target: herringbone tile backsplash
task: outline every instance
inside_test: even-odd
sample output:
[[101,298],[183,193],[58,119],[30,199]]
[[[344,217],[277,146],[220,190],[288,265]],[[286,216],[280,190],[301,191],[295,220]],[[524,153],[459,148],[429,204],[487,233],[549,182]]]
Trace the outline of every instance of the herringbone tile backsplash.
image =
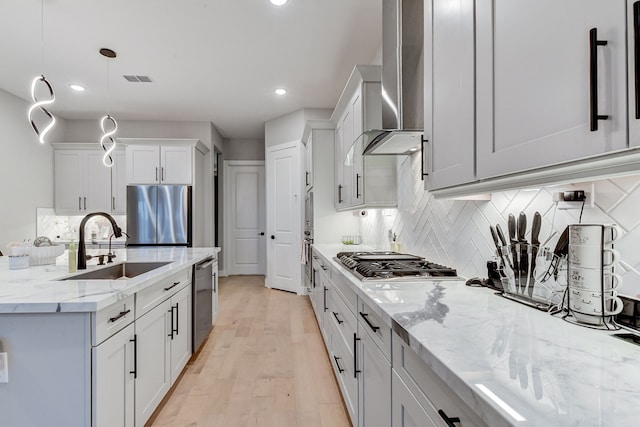
[[[437,200],[424,189],[424,183],[420,179],[420,156],[399,157],[398,187],[398,209],[370,209],[367,216],[361,219],[361,231],[363,243],[382,249],[389,249],[388,230],[397,234],[402,251],[423,256],[429,260],[456,268],[460,275],[467,277],[479,276],[487,277],[486,262],[494,257],[495,248],[488,226],[500,223],[506,233],[508,213],[512,213],[517,217],[522,210],[526,213],[528,220],[527,237],[530,236],[531,219],[537,210],[543,217],[540,239],[543,243],[554,231],[558,233],[546,245],[554,248],[558,237],[568,224],[579,223],[580,209],[557,209],[552,194],[570,186],[536,188],[492,193],[490,201],[450,200]],[[621,254],[622,260],[615,270],[624,276],[619,292],[624,295],[636,296],[640,294],[640,274],[636,271],[640,269],[640,175],[594,181],[595,193],[595,207],[583,209],[582,223],[618,224],[621,233],[614,245]]]

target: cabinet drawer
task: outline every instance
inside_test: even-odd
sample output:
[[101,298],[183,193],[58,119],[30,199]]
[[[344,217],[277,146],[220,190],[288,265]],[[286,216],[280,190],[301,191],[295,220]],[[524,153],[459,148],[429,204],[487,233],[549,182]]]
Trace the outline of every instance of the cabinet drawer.
[[333,282],[335,285],[336,290],[340,293],[344,300],[348,309],[356,315],[358,305],[358,301],[357,294],[350,281],[345,275],[338,271],[335,271],[333,278]]
[[170,297],[181,289],[191,281],[192,268],[188,267],[168,278],[160,280],[155,285],[145,288],[136,294],[136,305],[138,309],[136,313],[136,318],[138,318],[163,301]]
[[357,426],[358,385],[358,381],[355,374],[354,357],[336,327],[335,322],[329,322],[330,338],[330,362],[334,370],[335,375],[343,396],[343,398],[351,419],[352,425]]
[[350,352],[351,356],[353,356],[353,350],[352,345],[357,328],[357,321],[354,315],[346,307],[345,303],[339,294],[338,294],[332,289],[328,294],[328,313],[335,331],[340,334]]
[[364,301],[360,300],[359,302],[357,315],[360,329],[366,331],[373,339],[373,341],[378,347],[388,360],[391,360],[391,329],[383,321]]
[[447,417],[459,417],[461,421],[455,425],[462,427],[486,427],[485,423],[452,391],[431,369],[395,332],[393,338],[393,369],[416,397],[424,408],[438,425],[447,426],[438,411],[444,411]]
[[97,312],[92,316],[94,321],[94,328],[95,332],[92,337],[92,345],[96,346],[128,325],[135,319],[135,298],[133,294]]

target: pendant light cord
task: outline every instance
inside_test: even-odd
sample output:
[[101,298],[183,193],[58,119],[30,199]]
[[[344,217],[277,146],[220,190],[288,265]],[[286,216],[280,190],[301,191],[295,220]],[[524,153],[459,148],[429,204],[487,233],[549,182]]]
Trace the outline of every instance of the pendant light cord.
[[110,58],[106,58],[107,64],[107,115],[110,115],[110,77],[109,66]]
[[42,74],[46,74],[44,72],[44,0],[41,0],[41,66]]

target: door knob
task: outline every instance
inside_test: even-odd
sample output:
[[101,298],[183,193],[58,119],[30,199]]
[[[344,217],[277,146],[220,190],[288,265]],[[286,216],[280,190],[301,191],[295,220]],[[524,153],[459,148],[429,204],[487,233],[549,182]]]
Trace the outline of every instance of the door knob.
[[271,235],[270,237],[271,239],[275,239],[275,235]]
[[259,234],[260,236],[264,236],[266,234],[264,232],[260,232]]

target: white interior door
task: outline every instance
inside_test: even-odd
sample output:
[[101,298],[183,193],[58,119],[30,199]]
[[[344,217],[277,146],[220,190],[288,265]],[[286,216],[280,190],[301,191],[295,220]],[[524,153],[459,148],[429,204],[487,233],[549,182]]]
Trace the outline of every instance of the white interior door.
[[301,246],[301,226],[303,207],[301,194],[302,190],[301,143],[296,141],[268,148],[266,153],[267,159],[267,219],[267,233],[268,241],[266,286],[298,293],[304,293],[301,280],[300,250]]
[[225,195],[227,210],[225,222],[227,231],[225,257],[225,270],[228,275],[264,275],[266,271],[266,260],[265,233],[266,224],[265,213],[265,171],[264,162],[232,161],[224,161]]

